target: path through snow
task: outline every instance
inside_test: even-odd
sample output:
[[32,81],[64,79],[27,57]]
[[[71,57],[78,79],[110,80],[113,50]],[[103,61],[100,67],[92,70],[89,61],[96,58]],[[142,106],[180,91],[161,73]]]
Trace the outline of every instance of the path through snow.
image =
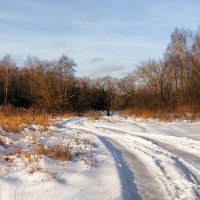
[[111,118],[105,118],[94,123],[81,118],[77,118],[73,120],[64,122],[63,125],[72,129],[90,133],[97,136],[112,154],[115,159],[120,176],[122,187],[127,187],[125,200],[130,199],[141,200],[139,199],[150,200],[165,200],[163,199],[177,200],[188,199],[186,200],[200,199],[200,123],[171,123],[167,124],[165,123],[141,122],[131,119],[125,119],[121,117],[113,117]]

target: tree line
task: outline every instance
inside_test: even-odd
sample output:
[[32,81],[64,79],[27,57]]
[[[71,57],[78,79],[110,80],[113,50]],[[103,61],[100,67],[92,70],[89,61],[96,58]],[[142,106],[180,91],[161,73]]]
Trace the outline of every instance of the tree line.
[[113,78],[109,76],[96,79],[84,78],[80,78],[75,76],[76,63],[64,54],[58,60],[42,60],[38,58],[29,56],[25,61],[23,67],[18,67],[14,60],[12,60],[11,56],[7,55],[0,60],[0,105],[11,105],[15,107],[34,108],[41,109],[52,114],[57,113],[73,112],[82,113],[93,110],[98,111],[103,111],[108,115],[112,115],[112,111],[130,108],[151,111],[172,111],[180,106],[188,106],[194,111],[200,111],[200,32],[193,32],[189,30],[181,29],[176,28],[171,36],[171,40],[164,53],[163,59],[157,60],[150,60],[142,62],[135,67],[134,70],[124,77],[120,78]]

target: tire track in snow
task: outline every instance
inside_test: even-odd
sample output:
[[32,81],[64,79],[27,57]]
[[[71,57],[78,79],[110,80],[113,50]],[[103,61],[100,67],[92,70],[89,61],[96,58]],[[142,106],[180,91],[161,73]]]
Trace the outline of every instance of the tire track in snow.
[[[180,169],[176,169],[178,165],[177,165],[175,160],[171,159],[171,157],[170,153],[166,151],[159,147],[156,147],[155,143],[153,149],[152,147],[152,143],[149,141],[145,141],[145,139],[139,138],[136,134],[136,136],[125,133],[123,137],[117,139],[116,137],[115,140],[124,141],[119,143],[123,144],[122,145],[126,144],[127,146],[127,141],[123,140],[125,139],[127,134],[130,141],[130,136],[133,141],[131,141],[135,144],[131,147],[133,148],[138,151],[138,155],[142,153],[141,157],[147,156],[148,157],[152,158],[157,167],[164,176],[159,180],[163,182],[162,183],[166,185],[166,189],[168,190],[169,196],[173,196],[173,195],[178,199],[185,199],[185,195],[187,197],[190,192],[191,194],[191,187],[193,186],[187,184],[186,180],[184,180],[184,184],[186,184],[182,186],[182,184],[174,183],[175,181],[170,175],[169,171],[168,169],[168,174],[165,169],[169,168],[166,163],[166,162],[167,161],[163,162],[163,160],[159,158],[161,155],[165,157],[170,163],[172,170],[180,180],[185,178],[180,175],[183,175],[179,173]],[[122,131],[117,131],[118,135],[121,135],[119,134],[120,132],[122,136]],[[159,173],[157,170],[157,176],[159,179]],[[109,128],[109,132],[110,130],[111,132],[107,134],[110,135],[112,132]],[[196,190],[195,188],[194,193],[197,193],[197,188]],[[140,141],[138,142],[138,139],[143,141],[144,142]],[[186,193],[183,196],[182,193]],[[146,144],[149,142],[151,144]],[[116,136],[117,135],[114,135],[115,138]],[[111,137],[113,138],[113,136],[110,136]],[[174,160],[175,164],[173,162]],[[163,164],[164,163],[164,167]]]
[[[168,157],[168,159],[170,159],[175,162],[175,165],[177,169],[178,170],[183,174],[188,181],[189,182],[193,184],[193,189],[195,194],[198,199],[200,199],[200,191],[199,193],[200,183],[199,178],[196,177],[199,176],[200,171],[196,168],[186,162],[180,161],[182,160],[178,157],[182,157],[185,158],[186,153],[181,151],[174,148],[173,147],[174,150],[172,154],[171,152],[172,148],[166,148],[166,145],[160,142],[160,143],[156,141],[156,142],[151,140],[153,139],[146,138],[142,136],[141,137],[137,135],[130,134],[126,132],[121,131],[109,128],[101,127],[97,127],[102,130],[111,132],[107,134],[110,135],[110,133],[115,133],[123,135],[123,137],[126,137],[127,135],[132,137],[134,144],[134,148],[139,151],[138,153],[142,152],[143,153],[148,156],[151,156],[157,166],[158,167],[159,167],[161,172],[170,180],[165,170],[165,166],[164,168],[161,160],[156,157],[156,154],[160,156],[160,155],[164,155]],[[150,143],[149,145],[142,143],[144,142],[137,141],[137,137],[139,140],[143,140]],[[196,161],[200,159],[197,158],[192,158]],[[190,153],[187,158],[192,157]],[[196,176],[195,174],[193,171],[196,171]],[[176,185],[173,186],[176,188]],[[174,155],[174,153],[176,154],[178,155]],[[187,159],[184,160],[188,161]],[[169,192],[171,191],[170,189]]]
[[196,153],[197,158],[198,156],[200,161],[200,142],[197,140],[191,139],[184,137],[178,137],[170,135],[165,135],[153,134],[150,132],[139,132],[134,130],[134,129],[130,131],[118,130],[119,129],[110,128],[102,126],[98,126],[97,128],[103,130],[101,131],[107,130],[114,131],[115,133],[132,135],[145,138],[154,139],[157,141],[161,141],[161,142],[169,144],[175,146],[183,151],[185,151],[189,153],[189,151],[192,156],[195,156],[195,152]]
[[[165,192],[165,188],[159,187],[161,186],[158,187],[159,184],[154,178],[147,167],[145,165],[137,156],[131,152],[127,151],[121,144],[111,138],[102,136],[100,136],[94,132],[87,130],[79,128],[75,129],[82,132],[88,132],[89,134],[93,134],[97,136],[105,145],[108,149],[113,155],[118,165],[118,170],[119,170],[122,182],[123,185],[127,185],[124,187],[128,187],[128,190],[129,194],[124,195],[124,200],[128,200],[129,197],[130,199],[131,200],[167,200]],[[136,183],[134,183],[134,178],[136,181]]]
[[[155,144],[167,150],[172,153],[177,155],[179,157],[184,159],[184,160],[192,165],[200,171],[200,158],[197,156],[187,152],[179,149],[174,146],[164,142],[165,141],[160,141],[155,139],[149,138],[151,137],[145,137],[143,136],[141,137],[149,141],[150,141]],[[200,183],[200,177],[199,178],[199,185]],[[200,176],[200,174],[198,175]]]
[[[176,155],[180,158],[181,158],[189,164],[191,166],[188,168],[197,168],[193,170],[196,171],[196,175],[194,174],[192,175],[198,184],[199,186],[200,184],[200,157],[197,156],[188,151],[188,149],[189,145],[194,145],[192,144],[196,141],[192,141],[193,143],[190,142],[190,140],[189,140],[189,144],[184,144],[184,146],[188,147],[185,149],[186,150],[177,148],[175,145],[171,144],[169,144],[169,142],[165,140],[159,141],[162,139],[158,138],[152,138],[152,135],[150,134],[146,134],[146,136],[141,135],[141,136],[138,134],[134,135],[127,132],[117,130],[109,128],[101,127],[102,130],[107,130],[115,132],[119,134],[126,134],[145,139],[162,148]],[[176,156],[172,156],[172,159],[176,160],[177,163],[178,161],[180,166],[180,160],[178,160]],[[180,138],[178,138],[178,142],[180,142],[181,144]],[[169,136],[165,136],[163,137],[167,137]],[[184,168],[183,166],[182,170]],[[197,150],[199,149],[194,149]],[[184,170],[187,171],[189,170]],[[189,177],[187,174],[186,175]],[[196,143],[195,145],[197,145]],[[171,142],[172,144],[172,141]]]
[[[135,154],[140,160],[148,169],[150,175],[154,177],[151,179],[157,182],[161,186],[163,190],[163,194],[161,199],[177,199],[175,200],[182,199],[186,199],[190,200],[199,198],[198,195],[198,191],[194,189],[194,183],[187,179],[187,178],[180,168],[180,166],[185,167],[184,169],[189,169],[182,163],[178,162],[175,158],[177,156],[145,139],[132,134],[126,132],[113,130],[109,129],[105,130],[105,127],[99,127],[91,126],[91,124],[81,124],[81,128],[85,131],[92,130],[93,134],[99,135],[105,137],[109,137],[112,142],[119,143],[123,148],[123,154],[125,149],[131,154]],[[143,178],[141,174],[141,177],[138,177],[137,185]],[[77,122],[75,128],[78,129]],[[149,184],[149,188],[147,190],[153,186]],[[175,155],[174,159],[171,157]],[[153,199],[157,199],[155,196]],[[145,199],[150,199],[148,198],[142,198]]]
[[110,138],[108,138],[111,143],[115,145],[119,149],[123,152],[123,155],[129,167],[134,175],[139,192],[142,197],[142,199],[147,200],[164,200],[166,199],[165,197],[167,196],[162,195],[165,193],[164,188],[158,187],[158,182],[157,182],[144,164],[138,157],[138,156],[131,152],[126,150],[121,144],[114,140]]
[[[173,143],[175,138],[175,137],[167,139],[170,141],[168,141],[165,139],[171,136],[162,136],[165,138],[161,138],[157,137],[154,135],[154,137],[151,136],[153,135],[148,133],[144,135],[140,134],[131,134],[128,132],[116,130],[111,128],[103,127],[97,127],[104,131],[107,130],[115,132],[119,134],[122,134],[129,135],[137,137],[142,138],[151,142],[160,147],[161,147],[182,158],[186,161],[194,166],[199,170],[200,170],[200,147],[198,147],[198,141],[193,141],[193,139],[191,143],[190,139],[187,144],[184,140],[184,143],[186,144],[181,144],[183,143],[180,138],[177,138],[176,144],[177,143],[179,143],[179,148]],[[188,153],[188,150],[194,150],[197,152],[199,152],[199,156],[198,156],[194,154],[190,151]]]
[[187,179],[187,180],[191,182],[195,185],[194,190],[195,193],[199,200],[200,198],[200,161],[199,157],[196,156],[176,148],[172,145],[166,144],[166,143],[151,139],[143,137],[142,138],[146,139],[159,146],[160,146],[166,150],[167,150],[173,154],[176,154],[176,156],[172,155],[171,157],[176,163],[178,168],[180,169]]
[[120,177],[120,179],[122,183],[125,187],[123,191],[122,190],[124,199],[129,200],[135,199],[136,200],[143,200],[138,192],[138,190],[136,183],[135,185],[134,177],[131,171],[124,160],[122,154],[121,150],[120,150],[114,146],[112,142],[111,142],[106,138],[101,136],[97,136],[102,142],[110,152],[113,156],[116,162]]
[[[136,153],[135,154],[124,147],[124,144],[120,143],[115,139],[112,138],[114,137],[110,137],[100,136],[106,138],[107,138],[117,145],[116,145],[123,153],[123,155],[130,155],[125,159],[129,160],[129,164],[133,167],[131,169],[133,174],[137,173],[136,181],[137,179],[136,183],[138,187],[140,195],[141,195],[143,200],[168,200],[181,199],[185,199],[183,198],[173,198],[178,196],[177,195],[173,196],[171,193],[170,189],[167,188],[168,183],[165,182],[161,184],[160,179],[159,181],[158,176],[153,173],[154,171],[150,169],[150,168],[146,166],[146,163],[142,162],[142,161]],[[81,131],[86,132],[86,131],[90,134],[94,134],[98,136],[99,136],[99,134],[95,132],[88,130],[84,128],[84,129],[76,127],[75,129]],[[118,147],[121,146],[121,148]],[[126,199],[127,198],[123,199],[126,200]]]

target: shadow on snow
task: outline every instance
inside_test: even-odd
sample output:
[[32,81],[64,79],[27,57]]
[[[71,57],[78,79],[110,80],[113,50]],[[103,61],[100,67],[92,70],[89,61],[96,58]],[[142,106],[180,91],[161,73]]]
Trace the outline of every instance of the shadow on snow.
[[107,148],[113,156],[115,160],[120,177],[122,187],[122,191],[123,199],[126,200],[143,200],[138,192],[137,186],[134,181],[134,176],[130,169],[129,168],[126,163],[123,159],[122,152],[116,148],[113,144],[104,137],[98,136],[98,137]]

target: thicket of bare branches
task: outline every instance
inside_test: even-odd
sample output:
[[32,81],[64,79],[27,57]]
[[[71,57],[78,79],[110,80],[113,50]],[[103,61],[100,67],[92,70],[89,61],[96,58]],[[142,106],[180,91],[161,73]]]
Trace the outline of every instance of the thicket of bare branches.
[[192,112],[200,111],[200,32],[193,33],[189,30],[181,29],[175,29],[171,36],[171,40],[165,52],[163,60],[150,60],[140,63],[133,72],[120,79],[113,78],[109,76],[93,80],[86,78],[79,78],[75,77],[75,69],[76,65],[73,60],[64,55],[57,60],[47,61],[32,57],[28,57],[23,67],[18,67],[10,56],[6,56],[0,60],[0,105],[12,105],[16,107],[36,107],[52,114],[54,113],[77,112],[82,114],[86,111],[95,110],[105,111],[106,115],[112,115],[113,111],[129,108],[151,111],[166,111],[170,112],[182,106],[189,108]]

